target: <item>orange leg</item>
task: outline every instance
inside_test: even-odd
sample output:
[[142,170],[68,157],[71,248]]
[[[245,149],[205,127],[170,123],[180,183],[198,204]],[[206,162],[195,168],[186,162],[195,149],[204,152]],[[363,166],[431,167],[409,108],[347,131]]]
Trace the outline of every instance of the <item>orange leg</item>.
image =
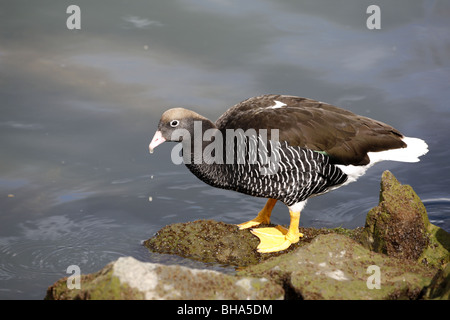
[[266,204],[262,210],[258,213],[257,217],[251,220],[237,225],[241,230],[257,226],[260,224],[269,224],[270,222],[270,218],[272,210],[278,200],[269,198]]

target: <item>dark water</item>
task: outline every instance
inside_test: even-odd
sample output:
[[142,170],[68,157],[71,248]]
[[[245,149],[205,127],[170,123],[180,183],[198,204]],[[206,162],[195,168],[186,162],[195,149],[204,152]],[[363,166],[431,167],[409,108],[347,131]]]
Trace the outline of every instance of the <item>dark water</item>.
[[[182,166],[176,166],[170,161],[171,144],[162,144],[152,155],[148,155],[148,145],[162,112],[169,107],[181,106],[191,108],[212,119],[218,118],[228,107],[249,97],[267,93],[299,95],[325,101],[391,124],[406,135],[426,139],[431,151],[419,164],[385,163],[377,165],[356,183],[311,200],[302,214],[301,226],[355,227],[364,225],[366,212],[378,202],[379,178],[383,170],[390,169],[402,183],[410,184],[424,201],[432,222],[450,232],[450,148],[448,123],[450,119],[450,7],[449,1],[376,1],[381,9],[381,30],[368,30],[366,25],[368,1],[233,1],[229,0],[139,1],[75,1],[81,7],[81,30],[68,30],[66,9],[73,1],[0,1],[0,8],[0,299],[42,299],[48,286],[66,274],[68,265],[78,265],[83,273],[95,272],[117,257],[130,255],[144,261],[172,263],[201,267],[198,263],[174,257],[149,253],[140,243],[167,224],[208,218],[237,224],[253,217],[264,204],[264,200],[210,187],[199,181]],[[288,209],[278,203],[273,216],[274,223],[289,224]]]

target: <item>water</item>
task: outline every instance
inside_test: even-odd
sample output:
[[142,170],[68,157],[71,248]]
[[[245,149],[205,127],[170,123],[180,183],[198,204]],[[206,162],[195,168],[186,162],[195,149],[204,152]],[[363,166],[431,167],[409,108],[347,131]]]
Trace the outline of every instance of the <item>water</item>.
[[[176,257],[149,253],[140,243],[167,224],[208,218],[236,224],[252,218],[264,204],[264,200],[210,187],[198,180],[183,167],[170,162],[171,144],[162,144],[150,155],[147,148],[161,114],[168,107],[184,106],[215,120],[229,107],[249,97],[267,93],[291,94],[325,101],[391,124],[407,135],[423,138],[429,143],[430,153],[417,164],[382,163],[371,169],[360,181],[326,195],[312,199],[302,213],[301,226],[355,227],[364,225],[366,212],[378,203],[379,178],[384,170],[390,169],[402,183],[410,184],[424,201],[432,222],[450,232],[450,162],[449,123],[450,117],[450,5],[445,1],[377,1],[381,8],[381,30],[367,30],[366,25],[368,1],[207,1],[198,0],[149,2],[145,1],[76,1],[81,9],[81,30],[67,30],[66,25],[68,1],[0,1],[0,299],[42,299],[48,286],[66,274],[67,267],[75,263],[83,273],[95,272],[117,257],[130,255],[140,260],[203,267],[198,263]],[[289,224],[287,208],[278,203],[272,216],[275,223]]]

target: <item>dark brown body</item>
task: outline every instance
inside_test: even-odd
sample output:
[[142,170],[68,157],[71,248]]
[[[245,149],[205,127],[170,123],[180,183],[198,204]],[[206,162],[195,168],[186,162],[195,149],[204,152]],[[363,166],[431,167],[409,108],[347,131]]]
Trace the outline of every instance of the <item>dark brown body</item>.
[[[397,130],[386,124],[319,101],[292,96],[278,95],[265,95],[248,99],[227,110],[215,123],[220,130],[240,128],[244,130],[253,129],[279,129],[279,141],[287,141],[289,145],[303,147],[313,150],[326,152],[336,164],[353,165],[367,165],[370,161],[367,153],[407,147],[402,140],[403,135]],[[281,107],[271,108],[276,100],[287,105]]]

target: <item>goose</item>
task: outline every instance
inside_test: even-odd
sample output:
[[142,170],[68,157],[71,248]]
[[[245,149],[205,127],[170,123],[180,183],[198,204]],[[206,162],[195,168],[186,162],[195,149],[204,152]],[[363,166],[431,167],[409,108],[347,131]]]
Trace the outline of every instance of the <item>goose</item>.
[[[420,157],[429,152],[425,140],[405,136],[390,125],[320,101],[294,96],[269,94],[250,98],[231,107],[214,122],[195,112],[184,108],[169,109],[162,114],[157,130],[149,145],[150,153],[164,141],[180,142],[182,157],[187,168],[198,178],[211,186],[235,191],[257,197],[267,198],[266,204],[254,219],[236,225],[241,229],[248,229],[261,240],[256,251],[263,253],[282,251],[297,243],[303,235],[299,231],[300,214],[309,198],[320,195],[355,181],[377,162],[386,160],[406,162],[418,162]],[[289,208],[290,218],[289,227],[257,227],[269,224],[272,210],[278,200]]]

